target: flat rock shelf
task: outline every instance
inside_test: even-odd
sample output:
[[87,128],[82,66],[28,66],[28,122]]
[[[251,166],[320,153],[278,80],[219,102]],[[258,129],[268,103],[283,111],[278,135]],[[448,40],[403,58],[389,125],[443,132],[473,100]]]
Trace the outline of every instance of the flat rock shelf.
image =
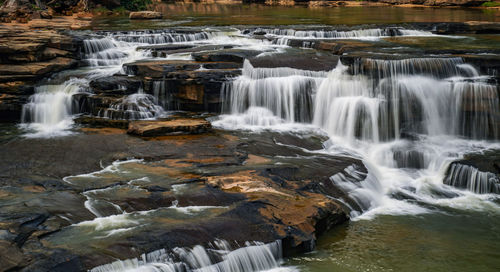
[[211,123],[203,119],[189,119],[186,118],[182,119],[178,119],[162,121],[138,121],[130,122],[127,132],[128,134],[141,136],[146,137],[162,136],[166,135],[177,134],[197,134],[209,132],[211,128]]

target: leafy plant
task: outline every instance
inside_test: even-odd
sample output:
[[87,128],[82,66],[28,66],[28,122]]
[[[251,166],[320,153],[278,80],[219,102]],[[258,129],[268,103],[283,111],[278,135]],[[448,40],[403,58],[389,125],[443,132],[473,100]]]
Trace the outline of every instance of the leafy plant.
[[98,7],[96,8],[95,8],[91,11],[94,13],[105,13],[109,11],[110,10],[104,7]]
[[132,11],[137,11],[146,10],[148,5],[151,4],[151,0],[121,0],[121,5],[126,9]]
[[127,9],[125,7],[121,6],[119,7],[118,7],[114,9],[113,10],[114,13],[123,14],[127,13]]
[[491,2],[486,2],[481,5],[483,7],[498,7],[500,6],[500,2],[496,2],[490,1]]

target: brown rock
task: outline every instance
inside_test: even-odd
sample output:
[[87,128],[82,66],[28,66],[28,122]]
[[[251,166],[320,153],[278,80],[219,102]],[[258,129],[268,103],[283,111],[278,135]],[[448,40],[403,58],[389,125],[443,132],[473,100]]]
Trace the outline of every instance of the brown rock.
[[3,271],[7,271],[13,269],[17,267],[22,263],[24,258],[23,255],[16,245],[15,245],[3,240],[0,240],[0,269]]
[[160,19],[162,18],[162,14],[160,12],[148,11],[142,11],[138,12],[132,12],[129,14],[129,18],[132,19]]
[[131,122],[128,129],[127,133],[140,136],[147,137],[160,136],[164,135],[177,134],[198,134],[206,132],[211,129],[211,123],[203,119],[199,119],[183,118],[179,119],[164,121],[139,121]]
[[0,74],[5,75],[36,75],[40,76],[49,73],[60,71],[71,67],[75,65],[76,63],[75,59],[59,57],[52,60],[45,62],[39,62],[29,63],[20,65],[0,64]]

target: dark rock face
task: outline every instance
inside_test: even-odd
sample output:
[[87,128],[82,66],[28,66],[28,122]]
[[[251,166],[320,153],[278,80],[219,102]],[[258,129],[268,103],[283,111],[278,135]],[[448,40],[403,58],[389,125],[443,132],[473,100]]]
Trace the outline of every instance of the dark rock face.
[[243,65],[241,63],[233,62],[190,61],[169,60],[165,61],[144,61],[133,63],[124,64],[124,69],[127,73],[144,79],[144,91],[149,94],[155,95],[159,98],[159,102],[166,110],[177,110],[200,111],[219,112],[221,102],[220,91],[223,83],[237,76],[242,72],[238,69]]
[[127,95],[132,94],[137,92],[142,85],[141,81],[137,79],[124,76],[113,76],[109,77],[101,78],[91,81],[89,85],[92,89],[94,93],[98,94],[113,95]]

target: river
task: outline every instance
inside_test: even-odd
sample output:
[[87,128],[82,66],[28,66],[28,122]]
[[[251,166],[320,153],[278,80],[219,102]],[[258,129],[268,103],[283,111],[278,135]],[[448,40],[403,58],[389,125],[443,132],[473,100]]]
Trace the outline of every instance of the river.
[[[83,57],[88,66],[62,73],[37,87],[37,92],[24,107],[20,126],[2,126],[2,142],[21,138],[25,141],[56,141],[61,138],[83,137],[75,121],[80,105],[75,105],[74,96],[92,93],[89,82],[119,73],[132,73],[121,66],[126,63],[149,60],[191,61],[193,56],[189,51],[170,54],[164,57],[155,56],[152,50],[139,50],[140,46],[166,44],[194,46],[229,46],[242,52],[257,52],[242,63],[241,74],[230,78],[221,88],[222,101],[220,111],[208,119],[217,130],[250,138],[283,133],[301,137],[313,135],[322,139],[322,147],[300,149],[311,156],[346,156],[361,160],[368,171],[366,175],[355,167],[330,177],[330,182],[346,195],[335,200],[349,210],[350,220],[319,236],[313,251],[280,259],[280,242],[265,245],[257,242],[233,251],[227,242],[219,241],[213,246],[221,255],[221,262],[213,261],[212,251],[201,247],[183,251],[150,253],[148,258],[96,267],[95,271],[183,271],[182,265],[171,260],[174,255],[198,271],[270,270],[305,271],[497,271],[500,265],[500,183],[498,174],[478,170],[479,160],[498,162],[500,111],[498,73],[475,62],[473,57],[499,58],[500,36],[496,34],[442,34],[437,22],[500,21],[497,13],[474,9],[366,7],[316,8],[241,5],[165,4],[156,7],[167,15],[165,20],[133,21],[120,17],[97,18],[93,23],[94,30],[78,33],[85,39]],[[94,217],[76,223],[47,238],[47,243],[88,252],[84,241],[130,232],[148,232],[149,225],[218,216],[228,208],[223,205],[213,205],[178,207],[176,202],[164,209],[127,213],[120,194],[127,196],[145,194],[140,185],[147,182],[155,183],[163,173],[171,173],[154,163],[132,159],[113,163],[99,171],[85,174],[73,173],[63,179],[69,186],[84,187],[85,207]],[[95,116],[111,119],[155,119],[169,117],[175,109],[164,85],[156,80],[150,90],[139,89],[107,107],[94,112]],[[333,56],[315,47],[319,42],[343,42],[345,51]],[[106,248],[108,237],[92,243],[96,248]],[[260,59],[272,59],[272,65],[258,65]],[[104,188],[123,179],[129,183]],[[298,56],[298,63],[285,61]],[[362,175],[362,182],[353,181]]]

